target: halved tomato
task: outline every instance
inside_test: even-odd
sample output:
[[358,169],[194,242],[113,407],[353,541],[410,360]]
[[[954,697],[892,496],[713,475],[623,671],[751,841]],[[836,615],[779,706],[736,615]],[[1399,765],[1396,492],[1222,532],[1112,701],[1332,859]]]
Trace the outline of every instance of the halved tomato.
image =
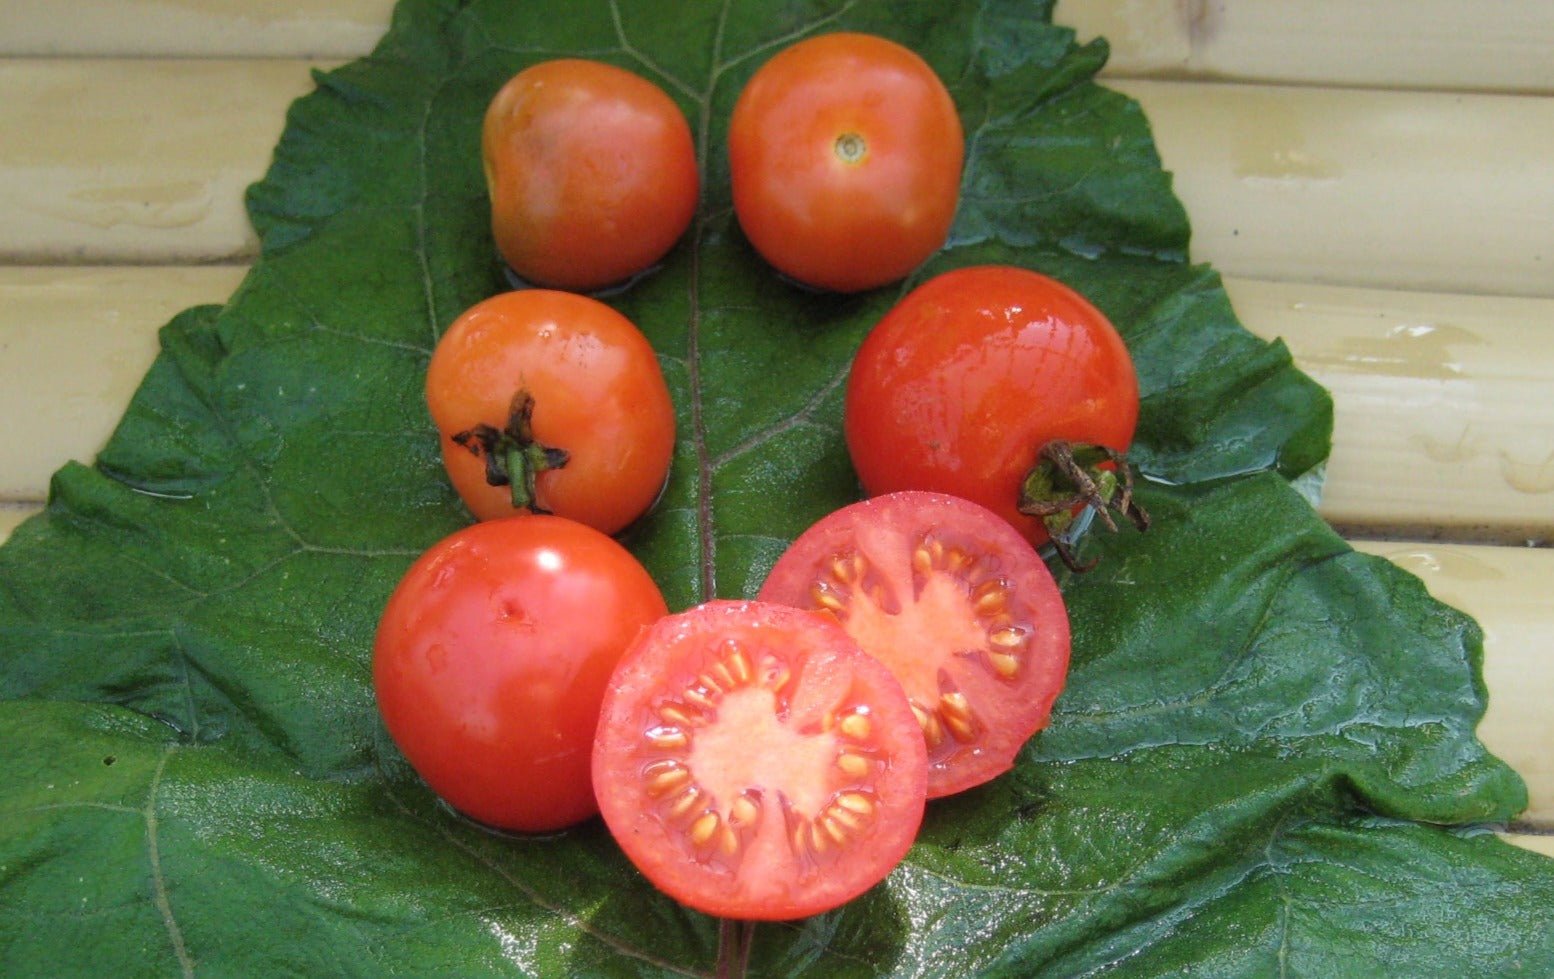
[[1008,770],[1023,744],[1045,724],[1065,680],[1071,647],[1066,606],[1049,570],[1029,543],[1004,520],[978,504],[947,495],[905,490],[865,500],[831,513],[803,533],[777,561],[758,598],[831,613],[860,646],[888,666],[904,687],[927,747],[929,798],[943,796],[978,785]]
[[640,637],[616,668],[604,701],[593,757],[595,792],[605,821],[624,852],[656,886],[681,902],[711,915],[748,920],[781,920],[816,914],[844,903],[881,881],[909,850],[924,811],[926,760],[923,739],[900,685],[884,666],[869,656],[832,620],[793,608],[756,602],[714,601],[662,619]]

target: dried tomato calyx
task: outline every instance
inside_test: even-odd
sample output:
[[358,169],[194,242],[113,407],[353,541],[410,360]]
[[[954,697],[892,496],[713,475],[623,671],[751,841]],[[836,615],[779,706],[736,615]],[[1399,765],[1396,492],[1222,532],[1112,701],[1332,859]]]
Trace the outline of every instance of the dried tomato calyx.
[[1073,540],[1068,532],[1083,508],[1090,508],[1112,532],[1118,528],[1109,511],[1125,515],[1141,532],[1149,526],[1149,516],[1133,498],[1133,473],[1124,453],[1102,445],[1055,440],[1044,444],[1038,453],[1038,460],[1022,481],[1018,506],[1020,512],[1040,518],[1047,528],[1058,555],[1071,571],[1084,572],[1094,567],[1096,560],[1080,563],[1073,549]]
[[539,473],[564,466],[569,458],[566,450],[541,444],[533,435],[531,421],[536,399],[526,390],[520,389],[513,397],[506,426],[500,430],[483,422],[453,435],[451,440],[485,460],[485,480],[491,486],[510,486],[512,506],[536,513],[549,513],[537,503],[535,481]]

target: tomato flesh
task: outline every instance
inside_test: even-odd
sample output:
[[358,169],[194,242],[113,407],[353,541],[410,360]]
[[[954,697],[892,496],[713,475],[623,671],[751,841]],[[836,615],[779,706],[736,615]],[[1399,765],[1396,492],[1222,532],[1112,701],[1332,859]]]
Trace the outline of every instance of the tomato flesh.
[[794,608],[755,602],[715,601],[664,619],[643,635],[617,667],[602,709],[594,757],[594,779],[602,815],[623,850],[656,886],[681,902],[706,913],[730,918],[777,920],[808,916],[838,906],[882,880],[909,849],[921,821],[925,799],[926,754],[915,720],[897,681],[880,663],[863,653],[835,622]]
[[1007,770],[1025,741],[1048,722],[1051,707],[1065,681],[1070,649],[1069,625],[1064,603],[1050,572],[1030,544],[995,514],[971,502],[936,493],[906,491],[865,500],[832,513],[804,532],[778,560],[757,597],[832,614],[861,647],[893,671],[905,690],[927,748],[929,798],[943,796],[980,784]]

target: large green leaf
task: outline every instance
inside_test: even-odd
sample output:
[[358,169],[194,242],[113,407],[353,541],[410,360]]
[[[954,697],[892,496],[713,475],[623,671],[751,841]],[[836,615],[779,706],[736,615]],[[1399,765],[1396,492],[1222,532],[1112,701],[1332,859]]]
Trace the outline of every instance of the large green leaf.
[[417,552],[468,519],[444,482],[419,383],[437,334],[466,306],[504,286],[487,228],[477,135],[483,104],[507,76],[536,59],[575,53],[616,61],[663,84],[694,122],[705,172],[704,204],[688,239],[654,273],[609,297],[655,341],[680,410],[681,441],[666,499],[628,538],[679,608],[711,595],[750,595],[788,539],[857,492],[840,435],[841,389],[851,351],[900,288],[847,298],[805,293],[772,276],[741,239],[729,206],[723,124],[743,79],[787,41],[843,27],[891,35],[924,53],[951,86],[968,128],[964,202],[949,246],[920,273],[995,260],[1046,270],[1088,293],[1126,332],[1145,394],[1138,455],[1155,528],[1090,542],[1101,570],[1063,582],[1075,625],[1075,667],[1054,719],[1004,779],[932,806],[919,845],[886,884],[831,915],[757,929],[752,969],[771,975],[1290,974],[1554,972],[1552,865],[1473,828],[1510,819],[1526,802],[1520,781],[1472,736],[1483,707],[1478,628],[1387,564],[1356,555],[1326,529],[1289,482],[1321,469],[1331,414],[1325,395],[1291,367],[1287,352],[1241,330],[1212,271],[1187,263],[1188,227],[1137,106],[1091,81],[1106,52],[1049,25],[1047,3],[790,3],[537,5],[406,0],[374,55],[326,75],[293,109],[270,174],[249,197],[264,253],[229,304],[191,310],[164,328],[162,353],[97,464],[61,470],[45,515],[20,527],[0,553],[0,972],[7,974],[706,974],[716,954],[718,925],[661,897],[627,865],[597,821],[549,838],[483,833],[435,802],[382,734],[368,684],[370,639],[382,601]]

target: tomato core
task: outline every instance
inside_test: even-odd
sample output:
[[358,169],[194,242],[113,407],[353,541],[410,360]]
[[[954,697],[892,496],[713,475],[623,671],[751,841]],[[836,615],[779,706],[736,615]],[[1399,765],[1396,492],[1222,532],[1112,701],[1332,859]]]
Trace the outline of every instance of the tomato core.
[[839,159],[848,164],[859,164],[867,157],[867,143],[863,137],[856,133],[845,133],[837,138],[835,145],[835,152]]

